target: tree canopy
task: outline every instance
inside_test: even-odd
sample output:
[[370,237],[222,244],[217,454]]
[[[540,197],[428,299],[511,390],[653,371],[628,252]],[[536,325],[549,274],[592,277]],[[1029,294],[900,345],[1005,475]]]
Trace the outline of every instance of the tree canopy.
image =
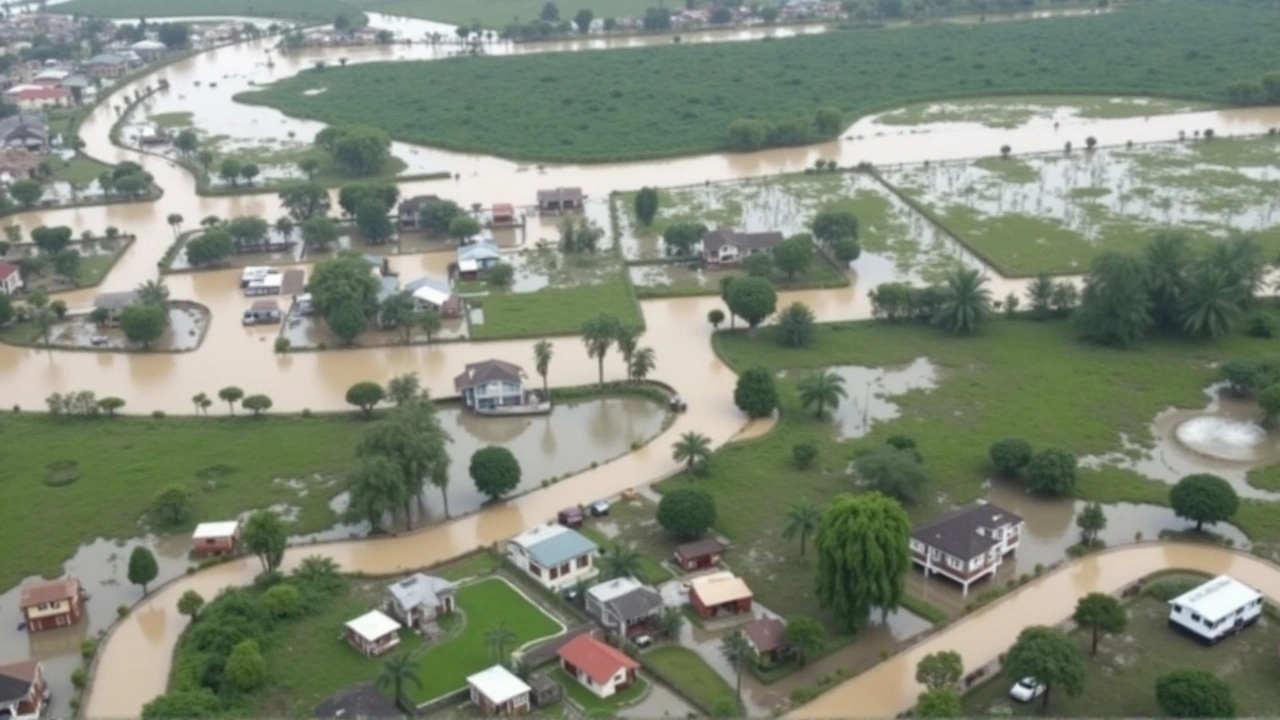
[[681,541],[693,540],[702,536],[714,525],[716,518],[716,509],[714,499],[707,491],[694,487],[683,487],[663,494],[658,506],[656,519],[661,527]]
[[929,690],[937,690],[946,688],[953,689],[958,685],[963,674],[963,661],[957,652],[948,650],[927,654],[917,665],[915,679]]
[[1052,691],[1060,687],[1070,696],[1077,696],[1083,691],[1087,668],[1076,642],[1059,629],[1042,626],[1033,626],[1023,629],[1013,647],[1006,653],[1003,667],[1008,677],[1023,678],[1030,677],[1044,685],[1045,690],[1042,696],[1042,707],[1047,708]]
[[729,284],[725,292],[725,300],[732,314],[743,319],[753,329],[775,312],[777,301],[776,291],[767,279],[752,277],[740,277]]
[[909,540],[912,525],[901,505],[878,492],[858,495],[841,494],[834,497],[825,511],[814,542],[817,555],[816,592],[821,607],[830,610],[846,632],[855,631],[865,623],[874,608],[887,612],[898,608],[905,591],[905,580],[910,567]]
[[1104,633],[1113,634],[1123,632],[1127,624],[1127,613],[1117,599],[1105,593],[1091,592],[1078,600],[1072,617],[1078,626],[1092,632],[1091,653],[1096,655],[1100,635]]
[[1066,495],[1071,493],[1075,486],[1077,463],[1075,456],[1063,449],[1050,447],[1037,452],[1026,465],[1024,474],[1027,485],[1034,491],[1049,495]]
[[1202,669],[1178,669],[1160,676],[1155,685],[1156,701],[1168,716],[1182,718],[1230,718],[1236,716],[1237,708],[1231,690],[1226,682],[1210,671]]
[[521,469],[518,461],[508,448],[497,446],[487,446],[476,451],[471,457],[469,471],[478,491],[495,500],[510,492],[520,485]]
[[778,406],[778,395],[773,376],[768,369],[761,367],[754,367],[746,370],[738,378],[734,394],[734,401],[738,408],[753,418],[769,417]]
[[1171,506],[1177,516],[1195,522],[1197,531],[1202,531],[1204,523],[1213,524],[1230,519],[1239,508],[1239,499],[1235,490],[1228,481],[1215,475],[1202,473],[1189,475],[1179,480],[1170,491],[1169,497]]

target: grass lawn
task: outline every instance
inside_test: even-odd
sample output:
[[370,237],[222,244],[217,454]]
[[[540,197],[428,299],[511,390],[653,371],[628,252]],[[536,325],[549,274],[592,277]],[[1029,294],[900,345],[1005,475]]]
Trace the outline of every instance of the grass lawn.
[[[461,25],[470,25],[477,22],[486,28],[500,30],[518,19],[523,24],[538,18],[545,3],[541,0],[373,0],[365,8],[374,12],[414,17]],[[561,19],[571,19],[578,9],[585,8],[592,10],[596,18],[642,16],[647,8],[654,5],[650,0],[585,0],[577,5],[565,5],[560,8]]]
[[551,636],[562,630],[562,626],[523,596],[504,580],[495,577],[460,587],[457,592],[457,604],[465,616],[465,625],[459,634],[427,649],[422,654],[418,669],[423,686],[407,688],[406,692],[413,702],[421,703],[463,686],[467,677],[494,664],[496,659],[484,639],[486,630],[498,622],[506,622],[518,637],[514,647],[508,648],[508,652],[531,641]]
[[471,308],[483,308],[484,324],[471,324],[471,336],[476,339],[492,339],[577,334],[586,320],[600,313],[610,313],[629,326],[643,326],[643,318],[626,282],[621,278],[615,281],[565,288],[551,288],[529,293],[501,292],[482,297],[468,298]]
[[[239,98],[331,124],[373,124],[408,142],[532,161],[601,162],[703,153],[730,148],[729,125],[740,118],[756,118],[769,124],[801,120],[801,140],[818,140],[813,118],[820,107],[837,108],[846,120],[909,103],[966,96],[1071,94],[1156,96],[1221,103],[1232,81],[1256,81],[1275,61],[1266,43],[1240,43],[1238,37],[1280,34],[1280,13],[1264,4],[1209,4],[1175,0],[1164,3],[1127,5],[1112,13],[1035,22],[996,22],[962,27],[941,23],[890,31],[839,32],[760,42],[676,44],[584,54],[558,53],[421,62],[372,63],[305,72]],[[1133,37],[1156,38],[1136,54],[1132,49]],[[606,92],[584,96],[582,87],[608,88]],[[397,94],[393,107],[385,103],[388,91]],[[312,88],[327,88],[325,93],[306,95]],[[653,81],[680,77],[678,84]]]
[[97,254],[83,257],[78,268],[77,277],[77,284],[79,288],[91,287],[100,284],[107,273],[111,268],[122,251],[128,247],[128,243],[122,243],[120,249],[115,252],[107,254]]
[[616,543],[633,544],[640,553],[640,581],[653,586],[657,586],[673,577],[673,573],[660,561],[669,558],[675,545],[661,530],[654,521],[656,505],[647,501],[639,501],[632,503],[619,501],[611,506],[611,516],[602,520],[617,526],[618,532],[615,537],[610,538],[594,525],[600,520],[590,520],[580,531],[602,547],[607,547]]
[[349,3],[338,0],[183,0],[179,3],[172,0],[74,0],[51,8],[51,12],[109,18],[118,18],[198,16],[243,16],[277,18],[303,21],[307,23],[331,23],[337,15],[344,14],[353,21],[363,17],[362,13]]
[[[1219,676],[1230,686],[1241,717],[1272,715],[1280,704],[1280,683],[1275,682],[1280,666],[1275,650],[1280,638],[1280,625],[1266,616],[1253,627],[1210,648],[1167,627],[1168,605],[1152,597],[1142,597],[1128,605],[1129,621],[1126,631],[1116,637],[1102,636],[1097,657],[1087,658],[1088,672],[1082,695],[1071,697],[1062,692],[1052,692],[1048,712],[1059,717],[1156,717],[1164,715],[1155,699],[1155,681],[1162,675],[1177,669],[1205,669]],[[1002,672],[964,697],[964,716],[975,717],[1001,714],[1028,715],[1039,713],[1039,701],[1024,707],[1006,696],[1013,680]],[[1084,652],[1088,654],[1090,641],[1088,633],[1075,633]]]
[[69,161],[64,161],[59,158],[53,157],[49,159],[54,179],[80,185],[87,185],[95,180],[105,171],[111,167],[83,155],[78,154]]
[[703,709],[709,712],[726,703],[730,706],[737,707],[737,700],[733,688],[700,657],[690,649],[678,646],[668,646],[654,649],[642,654],[641,661],[665,682],[671,685]]
[[[341,489],[334,483],[349,463],[362,426],[346,416],[284,417],[134,418],[59,421],[40,413],[7,414],[3,427],[7,482],[0,483],[0,547],[25,547],[24,551],[0,554],[0,587],[9,587],[31,573],[54,576],[79,545],[95,538],[131,538],[141,533],[139,524],[157,491],[170,484],[179,484],[192,492],[193,521],[227,519],[243,511],[283,502],[300,508],[294,532],[305,533],[329,527],[336,519],[327,502]],[[45,484],[54,467],[71,462],[79,480],[60,488]],[[309,491],[304,494],[276,478],[294,479]],[[191,392],[216,392],[217,388],[191,388]],[[38,535],[42,542],[32,544],[23,540]],[[41,513],[28,512],[31,507],[42,507]],[[214,405],[214,414],[226,410]]]
[[978,98],[942,103],[917,103],[883,115],[878,120],[881,124],[910,126],[947,122],[979,123],[987,127],[1006,128],[1016,127],[1057,107],[1069,106],[1075,108],[1077,117],[1093,119],[1114,119],[1166,114],[1207,109],[1207,104],[1154,98],[1147,99],[1113,98],[1098,96],[1031,96],[1018,98],[1016,103],[1006,98]]
[[601,698],[570,676],[561,668],[557,667],[550,673],[550,677],[559,683],[565,690],[568,696],[588,713],[608,713],[633,703],[643,696],[648,688],[648,683],[642,678],[637,678],[633,685],[607,698]]
[[34,343],[40,338],[40,329],[34,322],[18,322],[14,321],[4,326],[0,331],[0,338],[8,342],[21,345]]

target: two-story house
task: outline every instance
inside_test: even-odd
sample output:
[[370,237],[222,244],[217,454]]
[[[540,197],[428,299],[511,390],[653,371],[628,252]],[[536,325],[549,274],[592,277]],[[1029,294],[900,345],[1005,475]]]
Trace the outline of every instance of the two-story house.
[[474,409],[488,409],[525,404],[525,384],[527,377],[523,369],[515,364],[495,359],[480,362],[467,364],[464,371],[455,378],[455,388],[467,408]]
[[22,586],[19,604],[27,625],[27,630],[31,633],[74,625],[78,622],[83,611],[84,591],[79,581],[74,578],[64,578],[58,580],[33,583]]
[[549,524],[535,527],[511,539],[507,546],[507,555],[515,565],[526,572],[545,587],[556,590],[572,585],[595,576],[598,572],[593,563],[594,556],[600,551],[595,543],[576,531],[558,524]]
[[999,507],[981,501],[975,504],[955,510],[913,530],[910,542],[910,548],[913,561],[924,569],[925,575],[940,574],[961,584],[966,595],[970,585],[981,578],[995,574],[1006,555],[1016,550],[1025,524],[1021,517]]
[[32,659],[17,663],[0,666],[0,717],[9,720],[37,720],[43,716],[50,693],[43,672],[43,667],[40,661]]

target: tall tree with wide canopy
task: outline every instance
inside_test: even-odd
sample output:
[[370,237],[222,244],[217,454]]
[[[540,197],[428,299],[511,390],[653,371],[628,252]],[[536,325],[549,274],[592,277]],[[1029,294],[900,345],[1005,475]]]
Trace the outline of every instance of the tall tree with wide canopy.
[[1088,629],[1092,634],[1091,654],[1096,655],[1100,637],[1102,633],[1113,634],[1123,632],[1127,623],[1127,613],[1117,599],[1105,593],[1091,592],[1078,600],[1072,618],[1080,628]]
[[732,316],[744,318],[752,332],[764,320],[775,312],[777,303],[777,294],[771,283],[766,279],[754,277],[737,277],[723,288],[723,296]]
[[1083,691],[1087,670],[1085,661],[1076,642],[1061,630],[1044,626],[1033,626],[1023,629],[1013,647],[1006,653],[1003,668],[1007,676],[1018,678],[1034,678],[1046,687],[1042,696],[1042,708],[1047,708],[1052,690],[1061,687],[1070,696],[1077,696]]
[[961,656],[955,651],[947,650],[928,654],[917,664],[915,679],[930,690],[956,687],[963,676],[963,662]]
[[1095,343],[1130,349],[1138,344],[1152,325],[1149,273],[1147,266],[1138,256],[1108,250],[1095,257],[1087,277],[1081,303],[1075,314],[1075,319],[1082,337]]
[[943,290],[943,300],[931,321],[953,333],[964,334],[975,332],[990,315],[991,303],[990,291],[986,286],[986,279],[974,268],[960,268],[949,274],[945,280]]
[[370,455],[359,459],[348,477],[348,489],[350,493],[349,511],[369,523],[372,532],[377,533],[381,530],[382,520],[388,514],[393,514],[404,502],[405,486],[403,482],[400,469],[390,458],[380,455]]
[[911,523],[901,505],[886,496],[874,492],[859,495],[839,494],[830,503],[824,513],[814,541],[817,556],[816,591],[820,606],[831,611],[846,632],[854,632],[865,623],[875,607],[886,613],[898,607],[905,592],[905,580],[910,568],[909,542]]
[[390,460],[398,467],[404,492],[401,496],[408,525],[412,526],[411,508],[415,499],[419,498],[428,480],[442,490],[447,515],[448,507],[446,490],[450,460],[446,445],[452,440],[440,425],[434,406],[429,400],[419,397],[399,407],[368,428],[357,447],[357,457],[383,456]]
[[582,330],[583,341],[589,357],[596,360],[598,364],[598,384],[603,387],[603,366],[606,355],[620,332],[621,324],[615,316],[605,313],[601,313],[591,318],[584,323]]
[[287,531],[283,521],[277,513],[268,509],[262,509],[251,514],[245,523],[241,536],[241,540],[245,549],[257,556],[262,564],[264,571],[269,572],[278,569],[282,561],[287,542]]
[[1235,490],[1228,481],[1215,475],[1204,473],[1185,476],[1170,491],[1170,504],[1177,516],[1195,522],[1197,532],[1201,531],[1205,523],[1213,524],[1230,519],[1239,508],[1239,499]]

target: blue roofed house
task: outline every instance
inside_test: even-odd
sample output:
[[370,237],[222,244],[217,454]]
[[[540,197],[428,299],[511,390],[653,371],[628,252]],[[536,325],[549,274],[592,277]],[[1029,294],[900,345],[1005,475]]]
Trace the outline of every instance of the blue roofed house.
[[599,571],[593,564],[593,560],[599,549],[595,543],[576,531],[559,524],[549,524],[533,528],[508,541],[507,554],[512,562],[546,587],[555,590],[574,585],[597,575]]
[[457,250],[456,260],[458,275],[462,278],[468,280],[475,279],[482,272],[500,263],[501,259],[501,254],[497,245],[489,241],[483,240],[460,246]]

